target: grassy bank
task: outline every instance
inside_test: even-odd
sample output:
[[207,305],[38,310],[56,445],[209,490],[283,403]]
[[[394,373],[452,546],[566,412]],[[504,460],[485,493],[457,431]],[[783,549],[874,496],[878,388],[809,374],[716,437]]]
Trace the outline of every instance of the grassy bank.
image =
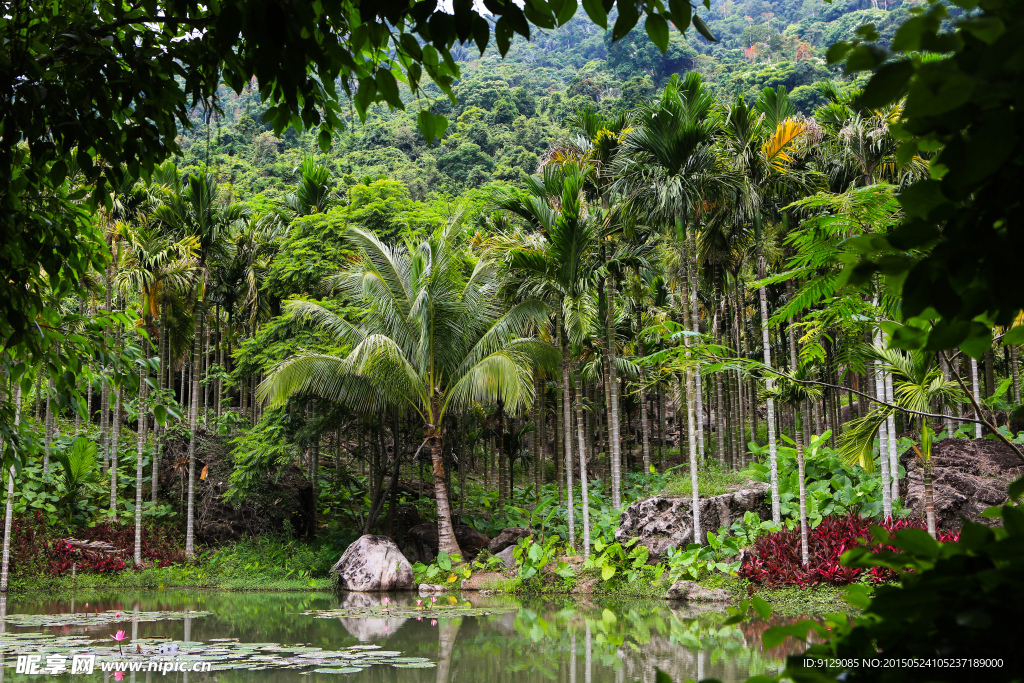
[[236,543],[220,548],[201,552],[194,562],[106,573],[26,574],[13,573],[9,589],[13,592],[34,591],[65,591],[95,589],[117,589],[134,590],[182,588],[236,590],[328,590],[333,587],[328,571],[340,553],[326,544],[309,544],[272,538],[263,538]]

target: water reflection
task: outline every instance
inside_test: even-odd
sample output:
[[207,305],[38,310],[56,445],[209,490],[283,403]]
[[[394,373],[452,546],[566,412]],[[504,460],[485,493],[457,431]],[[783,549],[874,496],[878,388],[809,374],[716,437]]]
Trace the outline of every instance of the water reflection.
[[[763,630],[772,624],[759,620],[727,627],[724,606],[690,606],[659,601],[572,599],[564,596],[526,599],[468,594],[456,599],[458,605],[509,610],[503,613],[452,618],[389,616],[380,596],[356,594],[150,591],[133,593],[83,593],[62,601],[43,595],[12,596],[6,607],[0,595],[0,609],[13,614],[50,614],[123,610],[125,622],[93,627],[91,637],[102,638],[117,629],[129,630],[133,639],[163,637],[208,644],[213,639],[236,638],[245,643],[275,643],[336,650],[356,645],[378,645],[407,657],[424,657],[436,664],[435,668],[399,668],[378,664],[345,678],[374,683],[535,683],[560,680],[572,683],[654,683],[656,669],[664,670],[677,681],[714,677],[726,681],[743,681],[752,674],[775,673],[787,655],[800,649],[797,643],[765,652],[760,643]],[[272,681],[338,681],[338,676],[278,668],[260,671],[241,669],[201,674],[139,675],[139,680],[153,681],[262,683]],[[371,616],[318,619],[299,612],[340,608],[371,610]],[[182,611],[181,618],[148,622],[133,615],[141,611]],[[56,635],[89,634],[89,626],[36,627],[34,630]],[[389,607],[415,607],[416,595],[392,594]],[[7,670],[7,680],[30,680]],[[0,621],[0,633],[16,629]],[[199,610],[211,612],[205,616],[188,614]]]

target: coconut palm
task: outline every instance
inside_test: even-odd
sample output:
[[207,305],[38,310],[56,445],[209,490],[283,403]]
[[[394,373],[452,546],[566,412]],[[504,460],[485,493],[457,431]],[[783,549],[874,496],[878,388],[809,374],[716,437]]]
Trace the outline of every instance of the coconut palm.
[[[219,186],[215,178],[207,169],[203,168],[181,180],[171,179],[171,189],[161,205],[156,208],[154,217],[179,239],[190,237],[195,239],[196,262],[196,276],[193,280],[192,296],[193,328],[193,364],[197,365],[200,357],[203,332],[203,308],[209,263],[221,247],[221,239],[232,223],[242,217],[242,204],[234,203],[225,205],[221,201]],[[198,369],[194,366],[192,374],[191,397],[189,403],[189,419],[190,435],[188,453],[189,462],[185,554],[189,558],[194,557],[195,481],[195,456],[200,380]]]
[[516,413],[533,399],[532,366],[553,363],[558,354],[553,347],[525,334],[545,321],[548,307],[536,299],[525,300],[506,310],[501,306],[496,264],[483,258],[471,267],[463,256],[463,230],[459,221],[453,221],[419,243],[390,246],[368,231],[352,230],[351,238],[361,251],[358,262],[333,278],[331,284],[365,312],[357,323],[351,323],[319,303],[296,300],[286,302],[285,311],[331,335],[347,353],[300,353],[278,364],[260,386],[260,395],[279,407],[291,396],[303,394],[345,403],[359,410],[377,413],[387,408],[413,411],[422,420],[431,451],[438,516],[439,550],[462,555],[453,530],[442,455],[444,423],[450,412],[469,409],[476,401],[501,401],[508,412]]

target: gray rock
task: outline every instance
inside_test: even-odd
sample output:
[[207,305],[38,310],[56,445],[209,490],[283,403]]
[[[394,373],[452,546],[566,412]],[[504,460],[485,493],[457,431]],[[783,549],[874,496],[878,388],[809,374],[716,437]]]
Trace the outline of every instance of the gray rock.
[[696,582],[683,580],[677,582],[671,586],[667,592],[666,599],[673,600],[683,600],[691,602],[726,602],[732,599],[730,595],[722,589],[715,589],[705,588]]
[[492,555],[496,555],[502,551],[507,547],[517,545],[520,539],[532,537],[532,533],[530,529],[518,527],[512,527],[504,529],[486,545]]
[[438,595],[447,592],[447,586],[436,584],[430,584],[420,583],[418,589],[419,595],[422,596]]
[[394,542],[389,537],[365,534],[348,547],[331,571],[338,576],[341,588],[349,591],[368,592],[412,589],[414,577],[411,566]]
[[[622,542],[631,538],[638,538],[639,544],[648,547],[651,559],[662,559],[669,547],[684,548],[694,541],[690,498],[657,496],[632,503],[621,514],[619,527],[615,533],[616,540]],[[770,513],[767,484],[759,483],[751,487],[700,500],[700,517],[703,534],[730,525],[743,517],[746,512],[753,512],[763,519],[770,519]]]
[[[960,529],[964,517],[974,522],[993,526],[1001,524],[1001,520],[982,517],[982,512],[989,507],[1004,504],[1008,498],[1008,484],[1024,473],[1024,466],[1009,447],[1000,442],[988,439],[947,439],[934,443],[932,451],[932,472],[933,496],[937,528],[947,530]],[[899,482],[904,505],[912,510],[915,517],[925,518],[925,501],[922,463],[911,448],[900,457],[900,462],[906,470],[907,477]]]
[[516,546],[512,545],[507,547],[503,550],[495,555],[496,557],[500,559],[506,568],[511,568],[515,566],[515,559],[513,553]]

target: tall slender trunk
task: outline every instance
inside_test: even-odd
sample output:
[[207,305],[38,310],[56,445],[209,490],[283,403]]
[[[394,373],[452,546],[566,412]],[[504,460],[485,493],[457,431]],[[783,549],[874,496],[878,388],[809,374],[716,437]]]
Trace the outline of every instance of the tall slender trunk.
[[102,475],[107,475],[109,466],[110,448],[110,387],[108,379],[103,372],[100,377],[101,385],[100,410],[100,443]]
[[118,387],[114,387],[112,397],[114,405],[112,414],[111,435],[111,455],[110,478],[110,508],[112,513],[116,513],[117,501],[118,467],[119,447],[121,424],[122,390]]
[[922,468],[925,499],[925,507],[927,531],[933,538],[937,539],[932,472],[932,464],[929,452],[927,457],[923,458]]
[[563,451],[565,467],[568,537],[568,544],[571,553],[575,545],[573,470],[572,451],[572,427],[570,385],[569,347],[567,334],[559,316],[559,333],[562,352],[561,372],[562,388],[562,421]]
[[608,431],[608,437],[611,445],[612,473],[611,479],[612,487],[612,506],[617,509],[622,506],[621,491],[622,471],[619,404],[619,389],[617,377],[617,358],[615,340],[614,301],[615,288],[610,274],[606,279],[606,317],[608,373],[606,377],[610,394],[610,407]]
[[498,458],[498,509],[503,512],[508,496],[508,476],[507,457],[504,446],[504,433],[503,404],[499,399],[495,413],[495,440]]
[[[650,445],[650,427],[648,413],[648,404],[645,371],[645,366],[639,365],[639,401],[641,422],[643,469],[645,476],[649,476],[651,468]],[[644,343],[642,338],[638,338],[638,351],[641,358],[645,355]],[[638,310],[637,315],[637,329],[641,331],[641,317]]]
[[794,440],[796,444],[799,488],[799,515],[801,550],[801,562],[805,568],[809,562],[808,525],[807,516],[804,447],[804,436],[802,402],[798,402],[795,407],[796,421]]
[[1020,404],[1021,400],[1021,392],[1018,361],[1018,347],[1014,345],[1010,347],[1010,370],[1012,381],[1012,397],[1015,405]]
[[50,449],[53,437],[55,420],[52,400],[55,389],[55,383],[51,376],[48,381],[47,388],[44,443],[43,474],[48,475],[50,471]]
[[545,436],[544,418],[545,398],[542,381],[539,372],[534,371],[535,419],[533,438],[534,481],[535,487],[535,500],[539,500],[543,479],[543,468],[544,460],[543,455]]
[[[698,301],[698,287],[697,248],[694,230],[687,230],[687,239],[689,250],[687,261],[687,270],[690,282],[689,293],[691,322],[690,329],[696,333],[700,333],[700,323]],[[696,425],[697,447],[701,460],[705,456],[703,398],[703,384],[700,372],[695,372],[694,377],[694,409],[696,413]]]
[[140,378],[137,435],[136,483],[135,502],[135,533],[134,560],[136,567],[141,566],[142,562],[142,514],[143,492],[143,460],[146,441],[147,413],[145,404],[148,388],[146,383],[147,373],[144,366],[139,373]]
[[[892,504],[889,467],[888,436],[888,419],[879,427],[880,439],[880,446],[879,459],[881,468],[883,519],[890,519],[892,515]],[[884,370],[880,361],[875,360],[875,389],[877,397],[886,402],[887,396]],[[880,330],[875,330],[875,347],[881,349],[882,339]]]
[[[899,498],[898,478],[899,474],[898,465],[897,442],[895,422],[895,413],[890,413],[887,419],[887,430],[889,435],[887,456],[889,461],[890,500],[894,502]],[[893,377],[891,372],[886,374],[885,379],[886,401],[891,404],[895,404]]]
[[658,433],[659,449],[659,466],[663,472],[665,468],[665,453],[667,437],[667,411],[666,398],[663,392],[660,383],[657,387],[657,397],[659,420],[659,429]]
[[196,451],[199,395],[199,374],[195,366],[201,361],[202,319],[201,303],[197,298],[195,305],[195,316],[193,342],[193,353],[191,363],[191,394],[189,404],[189,418],[190,436],[188,450],[188,471],[185,557],[190,559],[195,556],[195,501]]
[[[10,549],[11,531],[13,520],[13,500],[15,489],[15,469],[13,464],[8,471],[7,495],[6,500],[4,530],[2,554],[2,566],[0,566],[0,593],[4,597],[0,599],[5,599],[9,581]],[[14,419],[13,423],[16,431],[20,424],[21,416],[22,393],[20,382],[13,382],[14,406]],[[0,438],[0,449],[4,442]]]
[[581,486],[581,501],[583,532],[583,552],[584,558],[589,558],[590,547],[589,505],[588,484],[587,463],[585,437],[585,419],[581,397],[583,382],[581,375],[577,375],[578,384],[575,394],[575,403],[577,418],[577,429],[579,445],[580,478]]
[[[443,454],[443,428],[441,424],[427,426],[427,434],[431,447],[432,469],[438,514],[438,528],[439,550],[445,552],[449,555],[462,555],[454,530],[451,518],[448,490],[446,482]],[[440,415],[441,399],[435,394],[431,400],[431,415]]]
[[691,496],[693,527],[693,542],[703,546],[703,536],[700,523],[700,505],[698,468],[698,451],[695,436],[695,428],[693,386],[693,371],[687,366],[686,373],[686,389],[685,394],[690,474],[691,486]]
[[[981,398],[979,387],[979,370],[977,360],[972,357],[970,361],[971,376],[972,382],[972,392],[975,399],[980,406]],[[975,438],[978,439],[982,438],[982,427],[980,423],[975,422]],[[975,419],[981,420],[983,416],[976,411]]]
[[[767,415],[766,422],[769,451],[770,487],[772,518],[774,524],[781,524],[781,502],[779,496],[778,467],[778,453],[775,428],[775,403],[770,394],[773,390],[775,382],[769,371],[766,381],[766,389],[769,394],[766,402],[767,406]],[[772,370],[770,337],[769,330],[766,288],[762,285],[759,289],[763,357],[765,366]],[[763,280],[766,274],[765,258],[759,249],[758,260],[758,278]]]

